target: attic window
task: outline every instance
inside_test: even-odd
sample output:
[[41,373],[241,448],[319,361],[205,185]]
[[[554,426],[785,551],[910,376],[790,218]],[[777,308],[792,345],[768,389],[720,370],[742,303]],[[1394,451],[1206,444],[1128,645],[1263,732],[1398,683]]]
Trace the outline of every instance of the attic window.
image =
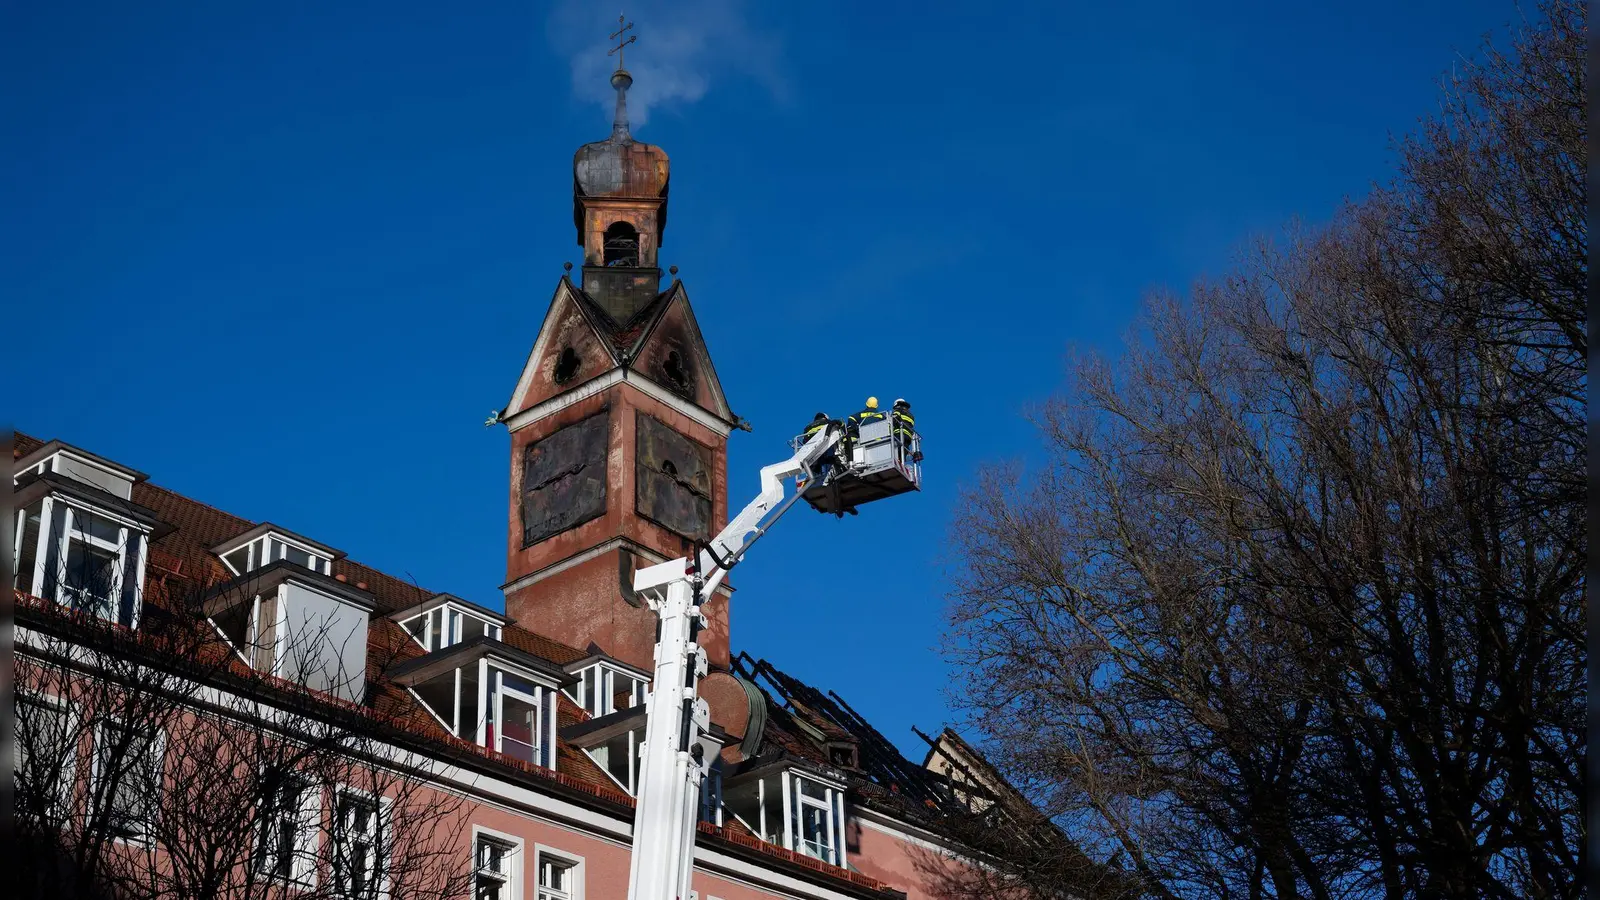
[[566,346],[562,350],[555,367],[553,379],[557,384],[563,384],[571,380],[577,374],[581,360],[571,346]]
[[648,685],[647,681],[621,669],[597,662],[580,670],[578,682],[567,692],[576,703],[596,718],[621,710],[634,707],[643,703]]
[[253,583],[240,583],[218,591],[206,601],[205,608],[211,623],[245,663],[258,671],[349,700],[359,700],[365,693],[367,631],[370,609],[343,596],[288,578],[288,572],[280,571],[276,580],[269,577]]
[[19,590],[131,628],[136,626],[140,613],[144,558],[148,541],[148,527],[76,500],[51,495],[16,511],[13,553],[14,586]]
[[323,575],[331,574],[331,559],[322,552],[287,538],[275,532],[269,532],[244,545],[221,554],[221,559],[235,575],[240,576],[280,560],[285,560]]
[[832,765],[847,768],[858,768],[858,754],[855,745],[835,742],[828,745],[829,760]]
[[772,772],[750,773],[737,779],[723,790],[724,807],[760,838],[799,853],[837,865],[844,865],[844,785],[826,781],[791,767]]
[[530,674],[481,658],[444,672],[412,686],[412,690],[442,724],[454,734],[486,748],[551,770],[555,768],[557,690],[538,681]]
[[498,640],[501,636],[501,627],[495,623],[448,603],[444,603],[433,609],[405,620],[401,624],[423,648],[431,652],[481,637]]
[[616,266],[635,267],[639,265],[639,238],[637,230],[627,222],[617,222],[606,228],[603,252],[603,264],[608,267]]

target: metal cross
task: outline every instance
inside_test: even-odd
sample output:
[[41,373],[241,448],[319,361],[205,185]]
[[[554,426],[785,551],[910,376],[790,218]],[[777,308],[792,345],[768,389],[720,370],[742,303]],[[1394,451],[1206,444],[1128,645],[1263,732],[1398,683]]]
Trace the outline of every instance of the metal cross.
[[[614,54],[618,55],[618,66],[619,70],[624,68],[623,62],[624,58],[624,48],[637,40],[637,35],[631,35],[608,51],[608,56]],[[609,36],[611,40],[618,40],[628,31],[633,28],[633,22],[626,22],[624,14],[619,14],[619,30]]]

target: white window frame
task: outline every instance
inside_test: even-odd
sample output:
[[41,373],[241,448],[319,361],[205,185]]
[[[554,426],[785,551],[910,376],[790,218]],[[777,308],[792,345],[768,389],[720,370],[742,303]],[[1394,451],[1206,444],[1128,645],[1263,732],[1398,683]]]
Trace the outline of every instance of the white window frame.
[[641,767],[640,752],[646,727],[641,726],[627,731],[628,739],[628,762],[627,781],[620,780],[610,771],[609,758],[605,764],[597,757],[594,748],[587,748],[583,751],[611,780],[631,796],[636,796]]
[[[533,706],[537,717],[533,730],[535,742],[532,746],[534,758],[533,764],[555,770],[553,723],[554,716],[547,715],[547,697],[552,693],[550,688],[516,670],[508,668],[497,662],[488,667],[493,680],[492,695],[494,732],[494,751],[504,753],[505,730],[504,699],[508,690],[518,699]],[[535,685],[531,696],[524,691],[504,686],[503,674],[509,673]]]
[[[468,617],[483,624],[485,636],[499,641],[503,630],[499,624],[479,614],[450,602],[446,601],[423,612],[400,621],[401,626],[425,651],[432,652],[462,643],[465,621]],[[420,636],[407,627],[419,619],[423,620]],[[445,623],[449,623],[453,627],[445,628]]]
[[[535,843],[534,894],[535,900],[584,900],[585,874],[585,859],[581,856],[545,845]],[[560,891],[544,886],[545,866],[547,862],[565,868],[571,881],[571,887],[565,891]]]
[[[320,843],[320,833],[325,825],[322,819],[323,785],[306,773],[295,771],[288,773],[288,777],[299,780],[303,788],[299,798],[290,870],[286,881],[277,873],[275,864],[270,871],[257,871],[257,875],[270,883],[286,884],[291,887],[309,889],[316,888],[318,871],[317,855]],[[259,867],[262,861],[261,849],[267,836],[264,832],[272,823],[263,818],[258,822],[251,857],[251,864]]]
[[[784,826],[785,848],[794,852],[842,867],[844,863],[842,841],[844,827],[843,804],[844,788],[837,784],[796,770],[786,770],[783,774]],[[804,813],[807,808],[821,811],[826,815],[828,851],[814,853],[801,833],[794,832],[795,823],[804,824]],[[821,787],[824,793],[823,799],[806,796],[801,787],[802,780]]]
[[[134,834],[115,834],[110,837],[115,842],[146,848],[153,845],[153,819],[160,814],[161,797],[164,786],[166,733],[163,729],[156,728],[149,731],[153,758],[148,763],[155,769],[156,795],[147,799],[151,806],[148,820],[140,822],[140,830]],[[114,814],[115,786],[107,788],[103,785],[104,769],[105,730],[108,723],[119,729],[133,731],[139,728],[117,717],[106,716],[94,722],[91,756],[91,798],[102,795],[102,790],[109,791],[103,795],[107,814]]]
[[344,798],[351,797],[367,804],[373,811],[373,833],[370,837],[369,872],[378,875],[377,898],[389,898],[391,885],[388,868],[388,846],[391,839],[392,798],[381,796],[352,786],[340,784],[334,788],[329,821],[330,833],[330,875],[334,878],[333,891],[336,896],[348,896],[345,886],[339,883],[338,855],[345,851],[340,842],[342,836],[348,834],[348,824],[340,820],[340,803]]
[[[601,661],[597,661],[577,671],[578,681],[574,686],[574,690],[565,692],[570,699],[593,716],[598,717],[619,711],[614,705],[615,681],[619,675],[633,682],[635,686],[630,695],[628,708],[642,705],[649,688],[650,680]],[[589,699],[586,705],[583,695],[585,686],[589,688]]]
[[502,858],[507,862],[507,871],[503,873],[488,873],[488,877],[498,880],[505,885],[504,896],[516,900],[523,896],[522,891],[524,869],[523,864],[525,845],[521,838],[474,824],[471,833],[471,852],[473,881],[472,896],[477,897],[477,880],[485,874],[479,863],[479,846],[484,839],[503,845],[507,849]]
[[[19,570],[27,520],[28,507],[18,507],[15,512],[15,518],[13,540],[12,566],[14,586],[21,589],[23,574]],[[34,594],[34,572],[27,572],[28,583],[24,593]],[[43,507],[41,503],[41,530],[43,523]]]
[[[68,597],[73,591],[67,586],[68,556],[73,541],[78,541],[87,546],[110,552],[115,558],[109,597],[105,599],[109,606],[109,615],[96,614],[101,618],[118,623],[127,561],[127,550],[129,539],[143,534],[131,526],[129,522],[121,517],[68,502],[58,502],[59,509],[64,518],[58,560],[60,570],[56,588],[56,602],[64,606],[69,605]],[[78,526],[83,517],[99,518],[118,525],[118,538],[113,541],[90,534]],[[137,602],[130,625],[137,626],[139,604]],[[41,531],[50,523],[41,516]]]
[[[534,732],[535,765],[555,771],[558,765],[557,721],[559,717],[559,689],[549,683],[549,678],[503,660],[485,655],[456,667],[451,672],[453,687],[450,709],[436,710],[411,686],[406,689],[445,729],[456,736],[497,753],[504,753],[504,695],[508,689],[519,699],[533,706],[538,716]],[[468,691],[476,690],[476,721],[467,721],[463,709],[463,701]],[[505,673],[522,679],[534,687],[532,693],[504,686]],[[470,667],[477,670],[477,685],[470,687],[464,683],[463,673]]]
[[[287,549],[291,547],[307,555],[313,563],[308,569],[323,575],[331,575],[331,559],[326,553],[275,531],[269,531],[240,546],[231,547],[215,554],[235,576],[240,577],[271,563],[286,558]],[[246,550],[246,562],[244,570],[240,571],[227,557],[232,555],[241,549]]]
[[[26,703],[50,709],[60,716],[64,737],[72,743],[61,762],[60,777],[56,785],[56,796],[51,799],[55,815],[64,820],[70,816],[75,786],[74,776],[77,770],[78,760],[81,750],[81,743],[78,739],[82,718],[76,705],[55,694],[41,693],[19,688],[14,695],[16,704]],[[13,754],[14,776],[23,769],[21,733],[18,721]]]
[[246,617],[243,646],[236,645],[216,621],[214,616],[208,616],[206,620],[211,625],[218,636],[231,648],[238,658],[248,666],[254,669],[254,664],[245,651],[253,648],[259,634],[259,618],[262,594],[256,593],[250,603],[250,610]]

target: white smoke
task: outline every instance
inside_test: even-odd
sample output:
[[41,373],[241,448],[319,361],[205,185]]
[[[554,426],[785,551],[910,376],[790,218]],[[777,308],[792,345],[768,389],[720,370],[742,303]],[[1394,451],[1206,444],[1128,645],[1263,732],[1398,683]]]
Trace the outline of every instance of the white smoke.
[[[783,83],[778,74],[779,41],[751,22],[744,0],[629,0],[625,19],[635,24],[627,34],[639,39],[625,48],[626,66],[635,81],[628,93],[629,120],[633,127],[645,123],[654,107],[693,103],[705,95],[715,79],[738,76],[750,77],[765,85],[774,96],[783,95]],[[617,56],[606,53],[615,44],[606,37],[619,29],[616,13],[591,0],[561,0],[552,7],[546,30],[554,50],[569,59],[574,96],[600,106],[608,123],[616,98],[608,78],[617,65]]]

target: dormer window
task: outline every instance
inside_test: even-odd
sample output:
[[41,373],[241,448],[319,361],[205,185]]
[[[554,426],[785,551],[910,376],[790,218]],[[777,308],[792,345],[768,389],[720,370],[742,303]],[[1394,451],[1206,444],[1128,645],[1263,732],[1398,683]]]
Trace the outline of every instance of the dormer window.
[[575,670],[578,680],[567,692],[576,703],[596,718],[640,705],[644,702],[649,680],[644,673],[608,661],[597,661]]
[[636,794],[642,765],[641,752],[646,722],[643,709],[650,678],[646,672],[622,664],[592,647],[596,654],[568,665],[565,670],[577,679],[564,690],[568,696],[591,715],[592,728],[587,722],[579,730],[583,736],[575,743],[630,796]]
[[234,576],[242,576],[277,561],[282,560],[323,575],[331,575],[331,561],[344,555],[339,552],[269,525],[258,526],[218,547],[214,550]]
[[396,615],[403,628],[426,650],[431,652],[480,638],[500,640],[505,619],[489,610],[447,594],[442,594],[419,606]]
[[844,782],[820,771],[770,765],[741,773],[722,789],[725,808],[762,839],[802,854],[839,866],[844,866]]
[[159,525],[151,511],[130,501],[132,486],[145,476],[104,459],[53,441],[18,461],[14,484],[17,508],[12,550],[15,589],[126,627],[136,627],[141,614],[144,567],[148,546]]
[[202,608],[214,626],[248,665],[259,671],[351,700],[359,700],[365,695],[368,622],[375,603],[370,594],[286,559],[279,559],[214,589],[205,599]]
[[464,647],[439,658],[422,657],[394,670],[395,679],[410,688],[446,730],[465,740],[528,763],[554,769],[556,765],[555,722],[561,672],[539,670],[549,664],[501,645],[492,649]]

